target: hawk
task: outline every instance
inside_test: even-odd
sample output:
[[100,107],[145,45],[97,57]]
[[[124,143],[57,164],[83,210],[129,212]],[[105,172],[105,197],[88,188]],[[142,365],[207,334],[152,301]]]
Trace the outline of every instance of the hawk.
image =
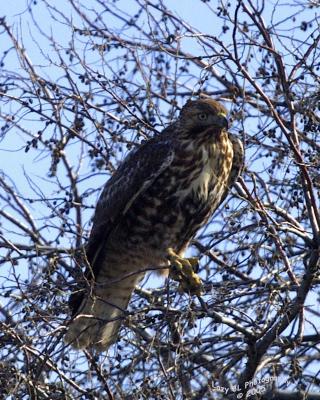
[[177,120],[160,134],[147,141],[129,154],[106,184],[97,204],[90,236],[85,251],[85,262],[87,266],[81,287],[70,296],[72,315],[65,340],[76,348],[82,349],[89,348],[105,350],[116,341],[119,328],[136,284],[143,278],[148,267],[155,266],[173,267],[173,277],[179,281],[184,290],[199,294],[201,290],[201,280],[193,270],[194,259],[184,259],[183,255],[191,240],[223,201],[240,173],[243,165],[243,148],[240,140],[228,132],[227,112],[223,105],[210,98],[201,98],[197,100],[189,100],[183,107]]

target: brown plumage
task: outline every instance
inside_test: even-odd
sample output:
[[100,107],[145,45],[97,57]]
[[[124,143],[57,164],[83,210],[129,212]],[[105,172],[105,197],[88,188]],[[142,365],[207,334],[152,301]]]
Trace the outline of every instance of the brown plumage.
[[206,223],[208,219],[224,199],[240,173],[243,163],[243,150],[241,142],[227,131],[227,111],[219,102],[206,98],[193,101],[189,100],[182,109],[178,120],[160,134],[143,144],[135,151],[131,152],[105,186],[97,205],[90,237],[86,248],[87,268],[84,278],[85,288],[81,288],[71,295],[70,302],[73,315],[66,337],[66,342],[77,348],[93,347],[101,350],[106,349],[115,342],[121,322],[135,286],[144,275],[142,271],[151,266],[168,265],[168,249],[181,256],[198,229]]

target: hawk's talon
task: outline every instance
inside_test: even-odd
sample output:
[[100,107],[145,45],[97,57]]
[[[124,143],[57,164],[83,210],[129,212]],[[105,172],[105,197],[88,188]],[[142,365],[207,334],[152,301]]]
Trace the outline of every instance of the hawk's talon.
[[189,258],[185,258],[181,257],[174,252],[172,248],[169,248],[167,252],[168,254],[168,259],[171,265],[170,274],[173,280],[179,281],[179,291],[189,292],[192,294],[201,295],[202,291],[202,283],[200,278],[197,274],[199,267],[198,259],[194,257]]
[[196,257],[189,257],[191,258],[187,258],[187,259],[190,263],[194,272],[197,273],[199,272],[199,259]]

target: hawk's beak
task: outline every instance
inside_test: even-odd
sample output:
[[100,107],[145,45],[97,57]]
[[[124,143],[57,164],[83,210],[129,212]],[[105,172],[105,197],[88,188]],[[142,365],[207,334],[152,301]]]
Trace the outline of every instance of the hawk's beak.
[[217,126],[221,127],[222,128],[228,129],[229,125],[228,119],[227,119],[225,114],[221,113],[217,115]]

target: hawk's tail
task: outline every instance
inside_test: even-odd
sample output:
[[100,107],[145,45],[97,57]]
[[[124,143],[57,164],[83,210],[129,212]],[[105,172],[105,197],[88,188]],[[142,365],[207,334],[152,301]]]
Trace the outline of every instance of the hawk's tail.
[[85,296],[76,314],[70,324],[65,337],[65,342],[78,349],[93,348],[101,351],[106,350],[117,340],[118,332],[131,296],[138,279],[130,279],[124,279],[113,284],[112,286],[104,287],[98,282],[92,294]]

